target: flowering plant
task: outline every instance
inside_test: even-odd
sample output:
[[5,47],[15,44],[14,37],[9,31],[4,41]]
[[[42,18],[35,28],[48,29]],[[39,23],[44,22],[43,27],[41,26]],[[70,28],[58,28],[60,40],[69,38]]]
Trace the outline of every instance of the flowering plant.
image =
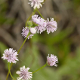
[[[32,15],[26,22],[26,24],[27,22],[26,27],[23,27],[22,31],[21,35],[22,33],[22,35],[25,39],[23,43],[18,51],[14,50],[13,49],[13,48],[6,49],[3,54],[2,58],[3,60],[7,60],[10,65],[9,66],[9,71],[7,75],[6,80],[8,80],[9,73],[11,77],[15,80],[11,73],[11,71],[10,71],[13,64],[13,63],[17,63],[18,60],[19,62],[17,55],[19,55],[19,53],[26,41],[28,39],[32,38],[36,33],[40,33],[41,34],[44,30],[45,32],[46,30],[48,35],[51,31],[52,33],[57,30],[57,22],[53,19],[55,18],[51,18],[50,21],[48,17],[47,20],[45,20],[38,10],[41,6],[42,8],[42,3],[44,3],[44,0],[29,0],[29,5],[30,3],[31,7],[33,7],[35,10],[36,11],[40,14],[40,16],[32,13],[31,15]],[[57,56],[54,56],[52,53],[50,57],[48,53],[46,64],[45,64],[40,68],[35,71],[31,72],[27,71],[30,69],[29,67],[25,68],[25,66],[21,67],[19,72],[18,70],[16,73],[17,74],[20,76],[16,79],[19,80],[30,80],[32,77],[33,73],[34,73],[38,71],[46,66],[57,66],[57,64],[55,64],[59,61],[58,60]],[[31,21],[29,21],[30,19],[31,17]],[[35,26],[33,26],[34,23]]]

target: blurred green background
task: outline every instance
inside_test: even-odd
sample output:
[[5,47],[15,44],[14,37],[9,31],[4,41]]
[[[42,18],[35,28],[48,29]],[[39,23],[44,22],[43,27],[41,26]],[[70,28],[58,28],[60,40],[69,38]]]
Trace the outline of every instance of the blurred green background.
[[[45,64],[47,55],[50,54],[54,54],[58,57],[59,61],[58,63],[58,67],[46,67],[39,71],[33,74],[33,76],[32,80],[80,80],[80,0],[46,0],[42,8],[39,9],[39,10],[45,19],[54,17],[53,18],[58,22],[58,27],[57,31],[53,33],[47,34],[46,31],[41,34],[35,34],[32,38],[32,39],[27,40],[25,44],[19,54],[19,61],[15,64],[13,66],[11,70],[12,74],[15,78],[19,76],[16,73],[17,70],[19,70],[19,68],[25,65],[26,67],[30,67],[30,71],[34,71],[39,68]],[[0,57],[2,57],[2,53],[3,55],[5,49],[10,48],[16,49],[18,51],[24,39],[21,35],[21,31],[22,29],[25,25],[27,18],[29,17],[33,10],[28,3],[28,0],[0,0]],[[6,76],[8,71],[7,66],[8,68],[7,61],[5,61],[0,58],[0,80],[6,80]],[[8,80],[12,80],[10,76]],[[37,11],[36,14],[38,14]]]

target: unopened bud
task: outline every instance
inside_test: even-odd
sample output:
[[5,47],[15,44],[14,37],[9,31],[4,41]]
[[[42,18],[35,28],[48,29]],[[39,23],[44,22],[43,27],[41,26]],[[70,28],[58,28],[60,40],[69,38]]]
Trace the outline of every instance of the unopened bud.
[[34,28],[30,28],[30,32],[33,34],[37,33],[36,32],[36,29]]

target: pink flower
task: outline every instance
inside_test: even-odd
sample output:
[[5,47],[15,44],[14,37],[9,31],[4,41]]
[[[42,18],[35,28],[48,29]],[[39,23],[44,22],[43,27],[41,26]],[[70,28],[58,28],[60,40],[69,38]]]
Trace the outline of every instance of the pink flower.
[[[21,33],[24,38],[26,38],[28,36],[28,40],[29,38],[33,38],[31,37],[36,33],[36,29],[34,28],[30,28],[30,29],[27,27],[24,28],[23,26],[22,32],[23,33]],[[30,33],[29,37],[28,35]]]
[[29,28],[27,27],[23,27],[22,32],[23,33],[21,33],[24,38],[26,38],[29,33]]
[[29,3],[31,6],[32,7],[35,9],[38,8],[38,9],[43,6],[42,5],[41,3],[45,0],[29,0],[30,2]]
[[3,57],[4,61],[5,59],[9,62],[12,63],[10,62],[15,63],[16,63],[17,60],[18,62],[17,55],[18,55],[15,49],[14,51],[13,48],[9,48],[9,50],[7,49],[4,51],[2,59]]
[[25,68],[25,66],[24,66],[20,68],[20,71],[17,71],[16,74],[18,74],[20,77],[17,78],[17,80],[30,80],[32,77],[32,72],[27,71],[30,69],[29,67]]
[[39,17],[37,16],[39,15],[33,15],[32,17],[32,21],[36,23],[37,24],[39,25],[37,26],[36,27],[37,33],[41,33],[40,34],[44,31],[46,30],[46,22],[43,18]]
[[33,15],[32,17],[32,21],[36,23],[38,26],[36,26],[37,33],[41,33],[40,34],[44,31],[47,30],[48,35],[51,31],[52,33],[57,30],[57,23],[58,22],[54,21],[54,18],[51,18],[50,22],[48,18],[47,19],[47,20],[44,19],[40,17],[37,16],[39,15]]
[[53,20],[55,19],[53,18],[49,21],[48,17],[46,23],[47,34],[48,32],[48,35],[51,31],[52,33],[57,30],[57,22]]
[[47,64],[50,66],[57,66],[56,62],[57,63],[58,63],[58,59],[56,55],[55,57],[53,54],[51,54],[50,58],[48,53],[47,60]]

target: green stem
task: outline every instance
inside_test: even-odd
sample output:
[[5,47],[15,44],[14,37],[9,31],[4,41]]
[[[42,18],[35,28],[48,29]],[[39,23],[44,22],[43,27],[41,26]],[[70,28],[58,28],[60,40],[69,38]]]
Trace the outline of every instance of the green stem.
[[32,74],[40,70],[46,66],[48,65],[46,64],[45,64],[40,68],[38,69],[33,72],[32,73]]
[[11,73],[10,68],[10,63],[8,63],[8,67],[9,73],[12,79],[15,80]]
[[17,54],[19,54],[19,53],[26,41],[29,35],[30,34],[28,34],[24,41],[19,49]]
[[46,0],[43,1],[45,2]]
[[39,11],[40,10],[36,9],[40,16],[43,18],[43,17]]
[[26,22],[26,27],[27,25],[28,20],[29,21],[33,14],[34,15],[36,11],[35,9],[30,16],[28,18]]
[[[6,80],[8,80],[9,73],[9,69],[7,75]],[[11,68],[13,64],[14,63],[11,63],[10,68],[11,71]]]
[[[39,11],[40,10],[36,9],[40,16],[43,18],[43,17]],[[45,1],[41,3],[43,4],[46,0],[44,0]]]

